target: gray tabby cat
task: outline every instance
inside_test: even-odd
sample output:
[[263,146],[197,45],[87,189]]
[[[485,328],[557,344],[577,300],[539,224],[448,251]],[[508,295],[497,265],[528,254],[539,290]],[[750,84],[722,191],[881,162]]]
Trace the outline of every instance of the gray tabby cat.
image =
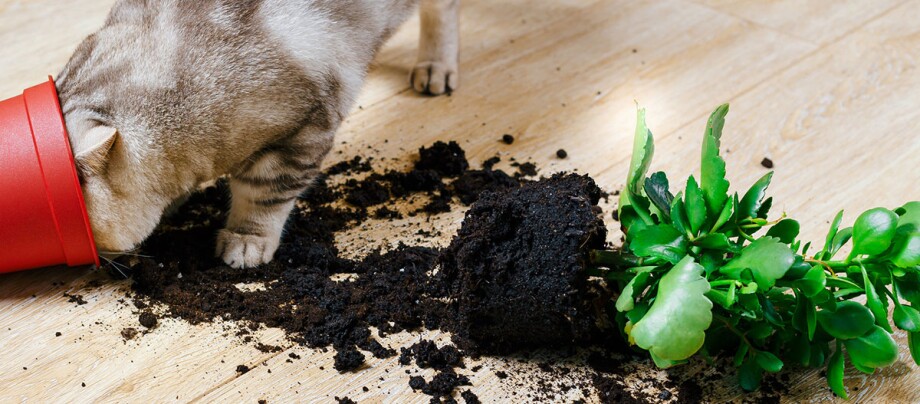
[[[82,43],[57,79],[62,105],[84,188],[88,211],[100,252],[124,252],[135,248],[153,231],[167,208],[203,185],[228,174],[233,202],[225,228],[217,235],[216,254],[232,267],[250,267],[269,262],[277,249],[283,228],[297,196],[309,187],[333,143],[334,134],[355,101],[376,51],[410,14],[420,0],[121,0],[114,6],[103,28]],[[409,79],[417,91],[438,95],[458,88],[458,0],[421,0],[422,29],[419,60]]]

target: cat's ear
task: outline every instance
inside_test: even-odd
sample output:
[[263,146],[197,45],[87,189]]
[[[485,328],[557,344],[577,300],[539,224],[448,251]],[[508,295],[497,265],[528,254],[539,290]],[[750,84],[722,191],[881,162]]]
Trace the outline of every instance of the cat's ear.
[[119,135],[117,129],[106,126],[97,126],[87,131],[81,138],[81,145],[75,151],[75,158],[78,168],[88,175],[102,175],[106,170],[110,156],[111,151],[116,142]]

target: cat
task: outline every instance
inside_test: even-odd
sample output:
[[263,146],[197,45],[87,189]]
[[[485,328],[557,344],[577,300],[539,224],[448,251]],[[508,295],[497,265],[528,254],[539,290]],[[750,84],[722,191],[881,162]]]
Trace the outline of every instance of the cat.
[[114,5],[103,27],[82,42],[56,81],[96,243],[100,252],[116,254],[134,250],[154,231],[165,211],[204,184],[227,176],[232,200],[226,225],[216,236],[216,255],[233,268],[254,267],[271,261],[296,198],[309,188],[332,145],[334,134],[355,102],[372,61],[383,43],[418,7],[422,16],[418,64],[411,70],[410,85],[419,92],[437,95],[449,93],[459,86],[458,59],[459,47],[458,16],[459,0],[120,0]]

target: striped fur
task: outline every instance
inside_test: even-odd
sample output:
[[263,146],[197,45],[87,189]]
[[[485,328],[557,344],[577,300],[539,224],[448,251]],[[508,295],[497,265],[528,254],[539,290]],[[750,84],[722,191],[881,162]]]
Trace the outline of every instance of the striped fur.
[[419,62],[410,79],[417,90],[438,95],[457,87],[457,0],[123,0],[114,6],[103,28],[86,39],[79,47],[57,81],[97,243],[102,251],[119,252],[133,249],[154,230],[165,210],[202,185],[229,175],[233,202],[225,228],[217,236],[217,254],[233,267],[250,267],[270,261],[279,243],[283,227],[297,196],[310,186],[333,142],[334,133],[353,105],[377,50],[420,1],[424,21]]

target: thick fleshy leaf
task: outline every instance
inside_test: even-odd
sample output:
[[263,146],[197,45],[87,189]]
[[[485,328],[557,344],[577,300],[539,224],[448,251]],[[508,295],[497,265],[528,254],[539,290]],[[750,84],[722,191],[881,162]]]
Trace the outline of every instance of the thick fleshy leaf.
[[651,268],[644,268],[631,279],[623,289],[615,304],[618,311],[623,312],[629,311],[635,309],[635,297],[645,289],[649,282]]
[[697,239],[692,243],[697,246],[709,249],[726,250],[732,250],[734,248],[727,237],[724,233],[710,233],[703,237]]
[[798,287],[809,297],[813,297],[825,290],[827,277],[823,268],[819,265],[815,265],[800,279],[794,281],[794,285]]
[[910,272],[901,277],[894,280],[897,285],[901,298],[910,302],[915,306],[920,306],[920,274]]
[[887,255],[891,262],[900,268],[908,268],[920,265],[920,226],[908,223],[899,226],[892,242],[892,247],[890,251]]
[[839,230],[833,239],[830,248],[830,255],[832,256],[838,252],[842,247],[845,244],[851,239],[853,231],[853,227],[847,227]]
[[766,235],[779,238],[783,243],[790,244],[794,242],[800,231],[800,226],[798,222],[792,219],[783,219],[769,229]]
[[766,291],[774,285],[777,279],[782,278],[794,262],[794,254],[788,246],[781,243],[779,239],[770,237],[764,237],[754,241],[743,249],[740,254],[720,269],[723,274],[736,274],[745,268],[750,269],[761,291]]
[[642,319],[631,328],[630,336],[641,348],[651,351],[660,358],[671,361],[685,360],[699,350],[705,340],[705,330],[709,328],[712,320],[712,302],[704,296],[710,289],[709,283],[702,277],[703,267],[695,262],[690,255],[678,262],[659,282],[657,296],[652,306]]
[[882,297],[878,294],[874,285],[869,278],[865,268],[861,268],[863,278],[866,297],[866,305],[874,315],[876,324],[880,326],[889,332],[893,332],[888,321],[888,316],[887,299],[882,301]]
[[670,225],[662,224],[647,227],[632,236],[632,240],[629,245],[631,251],[641,257],[647,257],[660,258],[672,263],[676,263],[682,259],[686,254],[688,247],[688,242],[685,236]]
[[701,190],[694,177],[689,176],[685,192],[685,206],[691,232],[696,235],[706,218],[706,204]]
[[845,399],[848,399],[847,392],[843,382],[844,370],[844,357],[838,343],[838,347],[830,359],[827,370],[827,378],[829,386],[836,395]]
[[670,211],[671,203],[674,197],[669,190],[669,183],[665,173],[660,171],[653,174],[645,180],[644,187],[645,194],[651,201],[654,206],[666,217],[670,217]]
[[739,383],[742,388],[746,391],[754,391],[758,389],[761,383],[763,370],[757,364],[755,360],[748,358],[741,366],[738,371]]
[[824,310],[817,313],[818,322],[827,333],[836,338],[845,340],[860,337],[870,330],[874,325],[874,317],[868,308],[854,301],[844,301],[837,304],[837,308],[835,312]]
[[726,172],[724,159],[720,155],[720,140],[725,121],[729,108],[728,104],[722,104],[712,113],[709,119],[703,141],[701,157],[701,179],[700,184],[709,214],[714,217],[720,212],[728,197],[729,182],[725,178]]
[[648,128],[646,122],[646,112],[644,108],[637,111],[637,123],[634,138],[632,155],[627,177],[626,189],[621,194],[619,208],[622,214],[622,209],[631,204],[629,200],[629,195],[632,194],[638,195],[643,190],[644,180],[654,154],[654,145],[652,133]]
[[726,223],[733,217],[734,209],[734,205],[732,201],[726,201],[715,223],[712,228],[713,232],[717,231]]
[[899,216],[899,226],[908,224],[912,224],[918,228],[920,228],[920,201],[911,201],[901,207],[896,209],[895,211]]
[[783,363],[780,359],[773,354],[769,352],[765,351],[758,351],[755,356],[755,360],[758,365],[764,370],[768,372],[774,373],[778,372],[782,369]]
[[679,193],[672,201],[670,213],[671,223],[680,233],[687,234],[690,230],[690,228],[685,209],[682,197]]
[[877,255],[885,251],[889,246],[896,232],[898,221],[898,216],[893,212],[884,208],[875,208],[862,213],[857,219],[853,227],[853,248],[855,253],[860,254]]
[[920,332],[920,311],[910,306],[902,305],[897,305],[894,310],[893,315],[893,319],[898,328],[910,332]]
[[837,214],[833,220],[830,227],[826,237],[826,242],[823,250],[824,252],[822,259],[828,260],[832,258],[833,254],[830,253],[832,244],[836,235],[837,235],[840,223],[841,223],[844,211],[840,210]]
[[740,201],[738,214],[737,216],[739,220],[758,217],[758,212],[762,206],[765,195],[773,175],[772,171],[762,177],[751,187]]
[[891,365],[898,359],[898,348],[896,343],[890,334],[880,327],[874,326],[864,335],[856,338],[843,341],[852,362],[866,368],[879,368]]

